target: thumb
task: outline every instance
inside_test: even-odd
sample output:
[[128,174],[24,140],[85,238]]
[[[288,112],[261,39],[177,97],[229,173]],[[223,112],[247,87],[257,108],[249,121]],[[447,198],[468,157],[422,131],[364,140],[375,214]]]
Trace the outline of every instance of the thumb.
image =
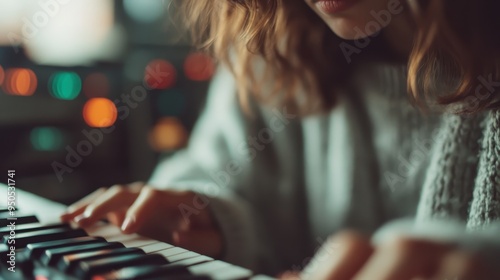
[[223,240],[221,233],[217,230],[213,229],[205,229],[201,230],[176,231],[172,233],[172,240],[175,246],[181,247],[201,254],[206,255],[217,258],[222,254]]

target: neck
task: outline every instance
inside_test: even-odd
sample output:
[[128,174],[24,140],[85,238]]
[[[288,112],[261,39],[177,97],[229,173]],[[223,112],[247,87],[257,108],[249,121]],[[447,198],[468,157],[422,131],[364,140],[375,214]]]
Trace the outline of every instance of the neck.
[[413,47],[414,27],[410,21],[408,15],[403,13],[393,18],[391,23],[385,28],[384,33],[385,38],[387,42],[397,56],[408,58],[409,55]]

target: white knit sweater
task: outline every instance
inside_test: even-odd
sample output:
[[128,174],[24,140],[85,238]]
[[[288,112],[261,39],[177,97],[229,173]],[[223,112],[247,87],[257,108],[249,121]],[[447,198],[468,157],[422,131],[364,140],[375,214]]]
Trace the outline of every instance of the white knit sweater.
[[[300,269],[328,236],[343,228],[353,228],[367,233],[386,232],[390,225],[380,231],[382,225],[401,218],[410,218],[412,222],[406,223],[405,230],[432,236],[439,227],[427,225],[434,219],[463,222],[470,229],[483,228],[500,218],[500,112],[489,112],[473,117],[461,117],[453,115],[423,115],[408,103],[403,67],[387,66],[365,67],[352,80],[353,87],[340,95],[340,102],[330,113],[303,118],[287,113],[286,108],[255,106],[251,116],[242,111],[238,102],[233,78],[226,70],[221,69],[211,86],[206,108],[195,129],[187,149],[179,152],[159,165],[149,183],[160,188],[192,189],[211,196],[209,204],[224,234],[226,243],[225,258],[234,263],[271,273],[286,269]],[[452,239],[463,230],[459,227],[453,227],[455,236],[444,236]],[[201,205],[195,202],[190,206],[195,209]]]

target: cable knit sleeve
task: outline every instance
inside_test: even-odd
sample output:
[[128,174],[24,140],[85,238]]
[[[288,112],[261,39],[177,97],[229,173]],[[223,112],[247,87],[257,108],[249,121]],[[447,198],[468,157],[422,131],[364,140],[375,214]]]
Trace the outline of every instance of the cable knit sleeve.
[[491,223],[496,222],[500,222],[500,110],[491,111],[485,123],[485,130],[482,145],[482,150],[479,161],[479,167],[474,190],[472,204],[471,202],[468,224],[468,228],[481,228],[487,226]]

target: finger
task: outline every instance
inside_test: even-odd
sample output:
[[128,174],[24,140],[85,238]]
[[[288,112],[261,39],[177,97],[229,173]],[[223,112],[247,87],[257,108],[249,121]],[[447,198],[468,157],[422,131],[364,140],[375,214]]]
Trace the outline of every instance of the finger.
[[118,227],[122,227],[120,226],[122,225],[126,215],[126,209],[122,209],[124,210],[120,210],[113,212],[107,214],[107,220],[112,224]]
[[144,186],[145,185],[144,182],[138,181],[136,182],[134,182],[127,185],[127,189],[128,189],[133,192],[139,193],[140,191]]
[[172,216],[172,211],[176,211],[177,206],[183,203],[187,203],[193,195],[185,192],[162,191],[145,185],[142,189],[139,195],[127,212],[125,220],[122,226],[122,231],[125,233],[132,233],[137,231],[148,219],[162,214],[165,218],[165,223],[171,222],[176,223],[179,221],[169,221],[168,218]]
[[87,227],[93,224],[110,212],[116,211],[130,206],[134,201],[137,196],[137,194],[130,191],[125,187],[121,185],[115,185],[96,199],[95,201],[88,205],[82,215],[75,217],[75,222],[77,222],[79,226],[83,227]]
[[222,252],[222,242],[223,244],[221,233],[215,230],[191,230],[189,231],[177,231],[172,234],[172,240],[174,245],[193,251],[216,258],[220,257]]
[[95,191],[78,201],[69,206],[68,207],[65,211],[60,217],[60,219],[64,222],[68,222],[73,219],[77,216],[83,213],[88,204],[89,204],[105,192],[106,192],[107,189],[103,187]]
[[346,231],[336,235],[324,244],[321,249],[311,261],[301,274],[302,279],[321,280],[333,279],[338,280],[347,280],[352,278],[368,259],[372,253],[373,249],[367,238],[355,232]]
[[287,271],[276,277],[280,280],[301,280],[299,272],[291,271]]
[[478,258],[472,255],[465,252],[459,251],[454,251],[449,253],[442,259],[441,264],[438,271],[432,279],[457,279],[464,280],[487,279],[498,279],[498,276],[494,277],[492,273],[487,267],[482,265]]
[[390,280],[411,279],[419,277],[427,279],[432,276],[437,268],[436,264],[446,251],[450,250],[450,246],[419,240],[400,238],[389,243],[378,247],[375,253],[361,270],[354,279],[359,280],[366,280],[379,279]]

